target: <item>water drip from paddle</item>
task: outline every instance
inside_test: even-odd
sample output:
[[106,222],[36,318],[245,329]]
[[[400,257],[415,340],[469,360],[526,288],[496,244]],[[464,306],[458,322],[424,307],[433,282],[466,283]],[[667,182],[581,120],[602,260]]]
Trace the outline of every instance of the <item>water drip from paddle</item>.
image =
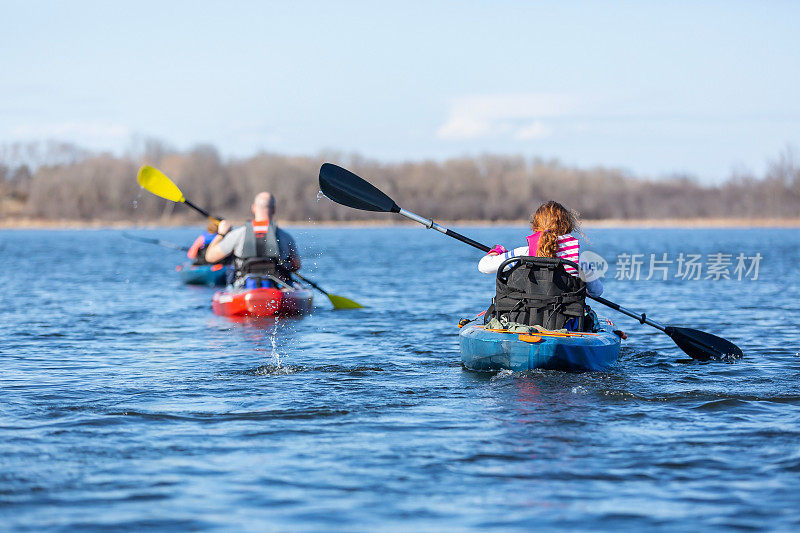
[[274,362],[274,366],[276,373],[280,372],[281,366],[280,353],[277,346],[277,337],[279,322],[279,317],[275,317],[274,324],[272,330],[269,336],[270,341],[271,345],[271,357]]

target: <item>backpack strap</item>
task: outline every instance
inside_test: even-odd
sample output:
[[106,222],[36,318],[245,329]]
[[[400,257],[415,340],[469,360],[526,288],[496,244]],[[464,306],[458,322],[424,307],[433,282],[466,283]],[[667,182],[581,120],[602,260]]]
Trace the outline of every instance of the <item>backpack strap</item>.
[[525,256],[508,259],[503,262],[497,271],[496,296],[486,314],[498,319],[503,315],[506,320],[531,326],[538,325],[553,329],[561,329],[568,320],[574,319],[582,324],[585,308],[586,287],[582,280],[567,273],[564,268],[565,264],[575,265],[569,261],[558,258],[544,258]]

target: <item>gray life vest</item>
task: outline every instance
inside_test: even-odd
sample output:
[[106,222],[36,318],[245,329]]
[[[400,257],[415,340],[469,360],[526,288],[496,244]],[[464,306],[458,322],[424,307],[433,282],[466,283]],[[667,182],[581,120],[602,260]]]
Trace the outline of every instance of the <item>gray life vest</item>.
[[277,260],[281,260],[279,243],[278,238],[277,225],[273,222],[269,223],[266,232],[260,231],[256,232],[252,221],[245,227],[245,237],[243,247],[242,259],[253,258],[268,258]]
[[[290,280],[290,270],[283,264],[287,258],[281,257],[281,244],[278,231],[277,224],[271,221],[267,227],[266,231],[257,231],[252,221],[245,226],[245,233],[242,252],[241,256],[236,256],[236,280],[242,279],[249,275],[259,276],[264,275],[272,275],[284,280]],[[264,227],[259,225],[259,229]]]

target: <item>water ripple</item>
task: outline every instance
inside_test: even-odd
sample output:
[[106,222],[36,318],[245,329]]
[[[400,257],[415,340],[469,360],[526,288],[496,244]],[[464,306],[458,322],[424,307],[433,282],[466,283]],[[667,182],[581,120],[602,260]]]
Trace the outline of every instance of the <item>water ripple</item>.
[[[211,289],[183,287],[173,273],[181,255],[121,240],[115,231],[61,232],[0,232],[0,242],[8,264],[22,266],[4,271],[4,286],[28,289],[4,292],[0,315],[0,505],[5,529],[25,531],[347,530],[420,531],[513,530],[683,531],[747,529],[790,531],[800,528],[800,343],[793,324],[800,323],[800,287],[784,275],[800,263],[800,232],[793,230],[592,230],[593,248],[608,258],[620,253],[676,252],[687,247],[704,254],[725,250],[765,253],[763,279],[749,283],[605,281],[607,297],[666,323],[688,325],[730,338],[745,349],[746,357],[734,363],[700,363],[686,357],[664,334],[623,317],[614,317],[628,336],[617,365],[606,373],[569,373],[553,371],[474,373],[461,370],[456,325],[458,318],[485,309],[493,293],[492,280],[477,273],[475,251],[430,232],[400,227],[350,230],[319,228],[294,230],[310,277],[327,289],[368,304],[368,309],[334,312],[321,296],[314,314],[303,319],[236,323],[210,313]],[[524,228],[467,228],[462,231],[480,241],[514,243],[524,236]],[[164,241],[190,242],[194,229],[140,230]],[[55,250],[61,269],[44,268]],[[356,250],[371,250],[367,261]]]

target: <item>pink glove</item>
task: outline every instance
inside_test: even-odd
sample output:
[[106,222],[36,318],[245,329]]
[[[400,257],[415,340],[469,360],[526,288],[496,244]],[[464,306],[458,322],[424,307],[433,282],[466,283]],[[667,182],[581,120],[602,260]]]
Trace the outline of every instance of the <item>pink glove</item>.
[[498,244],[487,253],[489,254],[493,254],[498,255],[502,254],[507,253],[507,251],[503,246]]

